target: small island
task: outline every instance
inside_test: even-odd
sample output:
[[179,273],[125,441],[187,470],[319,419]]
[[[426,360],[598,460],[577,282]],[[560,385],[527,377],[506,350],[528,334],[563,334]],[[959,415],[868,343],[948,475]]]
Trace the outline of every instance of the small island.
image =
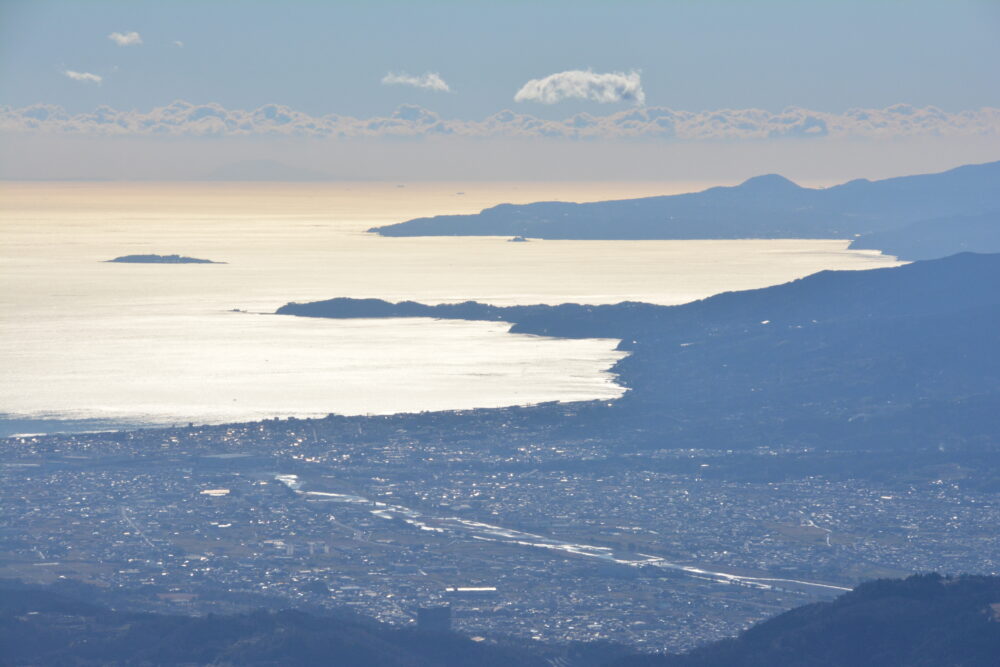
[[106,261],[113,263],[143,263],[166,264],[223,264],[226,262],[217,262],[212,260],[182,256],[175,254],[169,255],[147,254],[137,254],[117,257]]

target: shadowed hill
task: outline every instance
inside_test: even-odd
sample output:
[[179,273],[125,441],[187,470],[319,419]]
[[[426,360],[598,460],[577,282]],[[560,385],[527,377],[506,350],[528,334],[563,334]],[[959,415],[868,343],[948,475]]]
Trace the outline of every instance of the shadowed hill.
[[1000,652],[1000,623],[995,606],[1000,600],[1000,578],[979,576],[946,578],[933,574],[910,577],[904,580],[879,580],[866,583],[832,601],[797,608],[754,626],[735,639],[720,641],[679,656],[636,656],[614,663],[618,667],[850,667],[915,667],[919,666],[988,667],[996,665]]
[[293,610],[199,617],[116,611],[51,590],[6,586],[0,588],[0,665],[244,665],[269,666],[334,664],[349,667],[409,667],[474,665],[504,667],[512,664],[539,667],[551,664],[526,648],[479,643],[453,633],[422,633],[412,629],[401,629],[357,617],[321,616]]
[[982,215],[953,217],[917,222],[902,228],[863,235],[852,242],[850,249],[877,249],[905,260],[934,259],[961,252],[1000,253],[1000,211],[993,211]]
[[826,189],[803,188],[776,174],[752,178],[737,187],[716,187],[698,193],[590,203],[542,202],[524,205],[502,204],[472,215],[445,215],[412,220],[369,230],[385,236],[520,236],[549,239],[728,239],[751,238],[851,238],[858,235],[898,228],[916,221],[946,216],[975,215],[1000,208],[1000,161],[981,165],[969,165],[938,174],[910,176],[877,181],[857,180]]
[[431,317],[509,321],[514,332],[567,337],[610,337],[622,339],[620,348],[633,353],[614,366],[620,383],[631,389],[613,408],[602,423],[584,425],[590,428],[626,428],[657,447],[667,437],[674,445],[748,447],[781,443],[830,448],[914,448],[991,440],[1000,427],[1000,416],[986,406],[1000,401],[1000,283],[1000,256],[965,253],[944,259],[868,271],[825,271],[776,287],[722,294],[694,303],[670,307],[641,304],[494,307],[472,303],[432,306],[345,299],[282,306],[278,313],[320,317]]
[[995,665],[1000,645],[1000,578],[983,576],[942,577],[932,574],[867,582],[833,600],[799,607],[753,626],[738,637],[709,644],[682,655],[623,655],[623,647],[598,643],[560,647],[513,639],[498,643],[474,641],[454,633],[427,633],[398,628],[357,617],[329,616],[292,610],[198,617],[116,611],[56,591],[21,585],[0,587],[0,665],[248,665],[263,666],[331,664],[360,667],[375,665],[391,667],[525,666],[610,667],[839,667],[926,666],[985,667]]

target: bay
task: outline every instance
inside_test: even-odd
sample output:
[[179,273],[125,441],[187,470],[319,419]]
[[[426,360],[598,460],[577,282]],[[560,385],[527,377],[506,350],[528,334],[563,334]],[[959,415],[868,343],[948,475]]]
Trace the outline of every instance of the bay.
[[[34,420],[100,420],[101,424],[221,423],[284,416],[391,413],[526,404],[552,400],[615,399],[622,391],[608,370],[621,356],[614,340],[561,340],[509,334],[502,323],[419,320],[315,320],[271,315],[282,303],[348,296],[436,303],[475,300],[499,305],[576,302],[597,304],[633,300],[675,305],[720,292],[773,285],[824,269],[863,269],[897,264],[894,258],[871,251],[847,251],[847,240],[642,241],[534,241],[513,244],[496,237],[382,238],[365,232],[369,227],[426,215],[473,212],[498,203],[546,200],[591,201],[688,191],[710,185],[689,183],[353,183],[314,184],[205,183],[0,183],[0,364],[0,413],[20,431]],[[105,261],[122,254],[176,254],[212,259],[226,264],[110,264]]]

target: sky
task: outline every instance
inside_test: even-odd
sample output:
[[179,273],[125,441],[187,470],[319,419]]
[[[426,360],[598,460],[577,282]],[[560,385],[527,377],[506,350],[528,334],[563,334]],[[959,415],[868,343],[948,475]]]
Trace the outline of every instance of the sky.
[[781,168],[807,180],[890,175],[1000,158],[1000,0],[866,0],[590,2],[580,0],[391,2],[252,1],[0,1],[0,178],[203,178],[245,174],[286,178],[651,178],[728,179]]

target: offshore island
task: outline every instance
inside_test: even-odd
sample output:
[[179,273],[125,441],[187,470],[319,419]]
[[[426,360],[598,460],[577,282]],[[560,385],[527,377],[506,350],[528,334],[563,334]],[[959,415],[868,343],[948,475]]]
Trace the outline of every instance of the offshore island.
[[167,264],[224,264],[227,262],[222,262],[206,259],[183,256],[175,254],[168,255],[150,254],[135,254],[122,256],[106,261],[110,263],[144,263]]

